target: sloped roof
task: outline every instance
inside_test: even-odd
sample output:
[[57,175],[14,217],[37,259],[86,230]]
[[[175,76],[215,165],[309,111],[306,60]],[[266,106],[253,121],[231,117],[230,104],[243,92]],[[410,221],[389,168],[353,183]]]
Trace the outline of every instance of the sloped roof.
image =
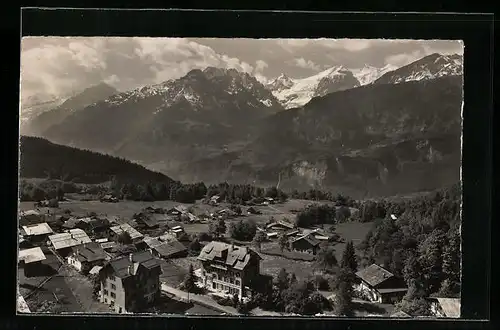
[[461,302],[459,298],[436,298],[438,301],[446,317],[455,318],[459,318],[460,316]]
[[288,222],[280,220],[277,221],[267,225],[266,228],[270,228],[276,226],[281,226],[285,227],[289,229],[293,229],[294,227],[294,225]]
[[66,228],[75,228],[75,226],[82,220],[77,218],[71,217],[73,218],[71,218],[64,222],[63,227]]
[[294,243],[298,241],[303,240],[307,242],[312,246],[316,246],[320,244],[320,241],[310,234],[306,234],[292,240],[292,243]]
[[107,256],[100,244],[95,242],[83,244],[72,247],[73,252],[78,260],[83,261],[91,262],[99,260],[104,260]]
[[355,275],[367,283],[372,286],[376,286],[380,284],[390,278],[394,276],[391,272],[376,264],[373,264],[357,272]]
[[173,241],[164,242],[154,248],[162,257],[170,257],[170,256],[180,252],[186,251],[187,249],[183,244],[176,240],[171,240]]
[[87,243],[91,243],[91,239],[88,236],[83,230],[79,229],[73,229],[68,232],[56,234],[49,236],[49,239],[56,250],[64,248],[72,247],[80,244]]
[[117,246],[117,243],[115,242],[103,242],[105,243],[100,243],[101,248],[104,249],[109,249],[113,248]]
[[164,243],[157,237],[145,237],[143,240],[144,243],[150,248],[154,248]]
[[18,256],[19,261],[24,261],[26,264],[39,261],[45,260],[46,258],[45,254],[43,252],[40,247],[37,247],[33,248],[21,250],[20,249]]
[[52,229],[50,227],[46,222],[32,225],[22,226],[23,229],[25,233],[25,235],[30,236],[34,236],[48,234],[53,233]]
[[[159,263],[149,251],[143,251],[139,252],[132,253],[132,261],[130,261],[129,256],[124,256],[110,261],[109,264],[112,268],[116,276],[124,278],[129,276],[134,275],[137,270],[139,265],[141,265],[149,269],[152,269],[156,267],[160,267]],[[133,272],[129,274],[129,267],[133,265]]]
[[142,238],[143,236],[142,234],[135,229],[129,224],[125,223],[120,225],[114,226],[110,228],[115,234],[119,235],[124,232],[127,232],[130,236],[131,239]]
[[247,247],[241,246],[234,246],[226,243],[215,241],[213,241],[204,246],[198,257],[199,260],[208,261],[217,261],[235,269],[241,270],[245,268],[249,262],[251,258],[258,258],[260,261],[261,257],[256,253]]

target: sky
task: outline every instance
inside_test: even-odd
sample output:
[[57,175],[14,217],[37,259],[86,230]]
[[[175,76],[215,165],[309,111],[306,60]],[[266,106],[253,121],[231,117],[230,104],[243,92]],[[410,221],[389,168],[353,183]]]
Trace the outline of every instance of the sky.
[[388,64],[402,66],[432,53],[451,54],[463,54],[463,45],[460,41],[432,40],[336,39],[239,39],[191,38],[75,37],[24,37],[21,43],[21,93],[23,100],[32,96],[45,97],[64,97],[104,81],[120,91],[124,91],[181,77],[192,69],[210,66],[232,68],[252,74],[262,82],[266,82],[284,73],[292,78],[304,78],[339,64],[352,69],[361,68],[365,65],[382,67]]

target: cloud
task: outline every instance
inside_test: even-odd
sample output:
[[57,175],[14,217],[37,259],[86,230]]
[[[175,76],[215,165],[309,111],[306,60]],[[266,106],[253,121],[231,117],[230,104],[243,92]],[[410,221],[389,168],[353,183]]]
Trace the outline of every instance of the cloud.
[[426,53],[425,51],[416,51],[408,54],[406,53],[388,56],[385,61],[386,64],[390,64],[399,67],[404,66],[419,59],[420,58],[424,57]]
[[184,38],[94,38],[74,37],[70,38],[48,37],[32,37],[22,39],[21,69],[22,89],[23,98],[38,94],[65,96],[104,81],[120,90],[128,90],[145,85],[158,83],[167,80],[179,78],[191,70],[197,68],[203,69],[208,66],[213,66],[225,68],[234,68],[240,71],[251,73],[255,71],[260,74],[267,64],[263,61],[257,62],[256,68],[244,61],[226,54],[216,52],[212,48]]
[[317,64],[310,60],[307,60],[303,58],[296,58],[291,62],[298,67],[306,69],[310,69],[315,71],[319,71],[321,70],[321,66],[317,65]]

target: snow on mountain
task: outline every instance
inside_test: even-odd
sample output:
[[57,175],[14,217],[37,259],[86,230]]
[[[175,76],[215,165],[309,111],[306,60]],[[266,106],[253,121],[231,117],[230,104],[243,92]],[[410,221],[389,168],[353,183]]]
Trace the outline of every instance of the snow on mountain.
[[48,94],[36,94],[28,97],[21,97],[20,104],[20,118],[21,126],[33,118],[42,113],[49,110],[54,108],[60,105],[65,101],[66,97],[59,97],[54,95]]
[[351,69],[355,77],[357,78],[361,85],[365,85],[369,84],[373,82],[384,74],[391,71],[395,70],[399,67],[389,64],[381,68],[374,67],[372,66],[366,65],[362,68],[355,69]]
[[269,83],[267,87],[286,109],[303,106],[307,103],[314,97],[323,96],[329,93],[348,89],[360,86],[360,82],[356,78],[351,71],[341,66],[336,66],[309,77],[300,79],[293,79],[283,74],[278,77]]
[[405,82],[434,79],[445,76],[458,75],[463,75],[463,56],[457,54],[449,55],[445,55],[434,53],[393,71],[384,74],[373,83],[378,84],[395,84]]

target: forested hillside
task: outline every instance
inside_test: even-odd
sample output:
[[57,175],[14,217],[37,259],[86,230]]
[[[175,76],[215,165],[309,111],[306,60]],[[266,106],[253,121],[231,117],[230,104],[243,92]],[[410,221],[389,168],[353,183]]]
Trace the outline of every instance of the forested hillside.
[[117,180],[131,182],[145,182],[152,181],[171,182],[174,180],[163,174],[151,171],[142,166],[123,159],[90,151],[54,144],[44,139],[35,137],[21,136],[20,143],[20,178],[40,178],[59,179],[65,181],[72,181],[76,183],[90,183],[88,184],[100,183],[111,180],[114,176]]

